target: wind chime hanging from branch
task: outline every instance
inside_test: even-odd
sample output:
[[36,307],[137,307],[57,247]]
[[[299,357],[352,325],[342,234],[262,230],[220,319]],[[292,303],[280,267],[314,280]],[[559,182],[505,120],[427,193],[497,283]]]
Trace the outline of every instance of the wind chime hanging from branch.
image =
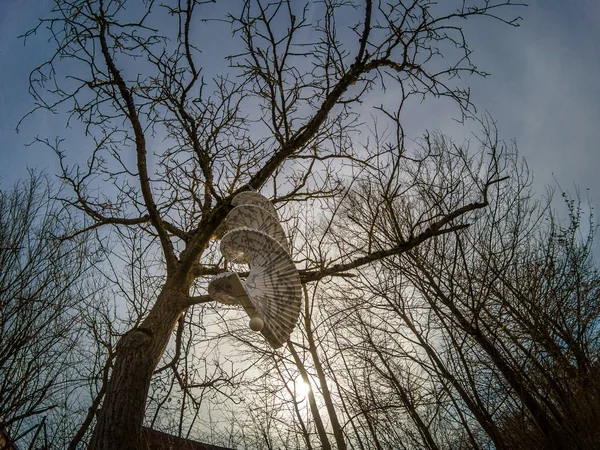
[[226,218],[223,227],[224,234],[221,239],[220,248],[226,260],[241,264],[247,264],[251,267],[247,278],[243,281],[236,272],[226,272],[215,277],[208,286],[208,293],[213,300],[228,305],[241,305],[250,318],[249,327],[254,331],[259,331],[273,348],[279,348],[287,341],[298,320],[301,306],[302,290],[299,274],[291,257],[289,244],[274,207],[270,201],[256,192],[242,192],[231,201],[234,206]]

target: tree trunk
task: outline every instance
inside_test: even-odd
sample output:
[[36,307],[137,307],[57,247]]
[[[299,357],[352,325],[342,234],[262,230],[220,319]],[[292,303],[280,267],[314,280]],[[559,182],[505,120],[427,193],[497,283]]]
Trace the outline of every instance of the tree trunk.
[[[346,450],[347,448],[342,428],[339,422],[335,408],[327,382],[324,370],[318,355],[315,342],[313,336],[310,320],[307,315],[305,326],[307,337],[309,344],[309,349],[317,374],[323,397],[337,444],[338,450]],[[307,294],[305,298],[309,298]]]
[[321,448],[324,450],[331,450],[331,445],[328,439],[326,430],[321,418],[314,394],[312,385],[307,372],[294,346],[290,340],[288,340],[287,345],[304,382],[310,387],[307,393],[309,404],[315,425],[317,429],[321,443]]
[[[530,391],[522,375],[511,367],[493,342],[468,320],[457,307],[453,300],[444,294],[426,269],[419,267],[437,294],[437,299],[448,308],[459,326],[465,333],[471,336],[486,353],[525,407],[530,413],[531,417],[546,441],[546,448],[557,448],[555,440],[557,430],[544,409],[534,396],[535,392]],[[436,300],[426,294],[425,297],[439,317],[442,313],[436,304]]]
[[165,286],[159,295],[154,306],[140,327],[135,328],[124,334],[117,346],[114,367],[107,387],[105,399],[97,417],[95,428],[88,449],[91,450],[138,450],[142,425],[145,413],[146,400],[152,375],[168,343],[174,327],[182,311],[174,299],[177,294]]
[[447,368],[443,361],[439,358],[436,352],[423,337],[414,324],[411,318],[403,311],[398,308],[393,302],[388,302],[394,311],[400,316],[419,342],[421,346],[425,351],[437,369],[440,375],[450,382],[484,430],[492,440],[496,449],[501,450],[507,448],[504,443],[504,439],[500,431],[496,426],[493,419],[485,409],[473,399],[469,395],[458,380],[452,374]]

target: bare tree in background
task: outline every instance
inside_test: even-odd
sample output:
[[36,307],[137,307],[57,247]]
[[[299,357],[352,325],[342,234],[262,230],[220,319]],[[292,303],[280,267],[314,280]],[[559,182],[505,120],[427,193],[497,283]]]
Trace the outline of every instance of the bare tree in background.
[[[76,146],[87,150],[87,161],[78,165],[61,140],[44,142],[56,151],[63,168],[61,177],[74,194],[64,202],[86,213],[92,221],[86,231],[110,225],[126,236],[144,235],[145,252],[136,254],[151,266],[157,290],[150,303],[139,303],[130,330],[120,337],[89,445],[90,449],[137,449],[153,373],[168,374],[182,393],[213,386],[230,375],[219,364],[192,363],[194,342],[201,344],[209,332],[203,329],[188,339],[177,332],[173,348],[168,346],[174,330],[186,328],[186,310],[201,311],[208,299],[203,290],[208,277],[225,269],[211,238],[230,209],[233,196],[246,189],[261,189],[284,213],[307,200],[342,199],[361,174],[387,173],[394,197],[404,192],[402,170],[411,165],[411,189],[426,194],[432,182],[438,196],[455,185],[437,185],[437,178],[422,178],[441,155],[426,153],[415,159],[405,152],[401,114],[411,98],[440,97],[454,101],[463,117],[473,111],[469,93],[460,80],[462,74],[483,74],[473,63],[462,25],[465,19],[485,18],[516,26],[518,18],[510,17],[512,1],[436,2],[425,0],[386,2],[337,2],[245,1],[221,3],[189,0],[161,3],[100,0],[56,1],[51,14],[33,31],[49,33],[57,52],[31,74],[31,89],[37,108],[66,113],[68,122],[86,138]],[[469,214],[488,206],[487,189],[503,180],[504,174],[493,165],[483,176],[473,172],[471,194],[447,208],[416,207],[408,230],[400,227],[397,239],[387,244],[340,241],[331,249],[308,242],[294,251],[304,284],[314,284],[404,253],[432,238],[466,228]],[[365,103],[380,93],[392,99],[377,102],[379,113],[393,122],[392,130],[373,148],[361,139],[369,109]],[[337,446],[344,448],[344,435],[332,405],[325,406]],[[325,356],[310,349],[318,380],[325,381],[316,362]],[[208,52],[208,42],[219,41],[218,55]],[[408,199],[401,207],[408,209],[415,205]],[[169,358],[158,368],[166,348]],[[304,328],[309,341],[313,329]]]
[[[66,393],[83,385],[72,377],[73,372],[80,368],[81,359],[77,360],[73,350],[84,335],[82,327],[78,326],[81,308],[93,295],[89,281],[92,269],[99,256],[97,243],[84,235],[62,242],[57,236],[72,233],[80,223],[52,197],[56,194],[46,176],[31,172],[28,180],[18,182],[11,189],[0,189],[0,429],[8,431],[14,440],[32,441],[47,424],[49,430],[63,425],[52,422],[60,421],[62,407],[73,400]],[[46,444],[58,438],[44,429]]]
[[[499,189],[495,196],[501,199],[466,233],[432,247],[427,253],[414,252],[412,265],[405,272],[412,283],[417,286],[440,320],[444,317],[447,335],[456,334],[451,347],[468,362],[461,371],[470,371],[474,381],[469,390],[478,395],[482,374],[478,373],[477,366],[488,367],[497,381],[495,398],[489,395],[481,404],[489,408],[496,403],[503,412],[494,419],[502,431],[503,448],[520,448],[540,446],[563,448],[585,448],[597,445],[598,436],[588,424],[596,419],[584,399],[574,400],[588,369],[597,366],[598,271],[590,256],[592,235],[586,239],[581,234],[581,213],[573,210],[566,227],[553,222],[553,216],[548,212],[542,212],[529,201],[524,185],[516,184],[513,194]],[[468,336],[469,346],[459,348],[460,334]],[[596,396],[597,386],[588,384],[586,388],[592,398]],[[502,427],[503,417],[511,416],[512,427]],[[516,434],[513,427],[529,430],[524,434]],[[502,408],[502,400],[506,406],[516,402],[512,407]]]

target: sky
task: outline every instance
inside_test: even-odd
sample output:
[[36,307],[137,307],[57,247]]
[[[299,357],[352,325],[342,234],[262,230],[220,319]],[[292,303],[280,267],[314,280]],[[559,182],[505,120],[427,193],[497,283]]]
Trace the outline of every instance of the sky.
[[[492,75],[485,78],[471,77],[467,80],[479,112],[488,112],[497,123],[502,138],[509,142],[514,139],[533,172],[536,191],[543,195],[545,186],[559,184],[561,188],[571,192],[578,188],[586,202],[600,206],[600,2],[596,0],[531,0],[528,7],[517,10],[524,19],[516,30],[488,20],[465,26],[476,65]],[[0,0],[0,187],[5,188],[27,175],[27,168],[43,169],[52,174],[57,171],[57,157],[43,146],[27,146],[36,135],[52,138],[66,133],[64,119],[41,113],[25,121],[19,133],[14,130],[18,122],[32,107],[33,101],[27,90],[29,72],[43,60],[48,48],[41,39],[31,40],[26,46],[18,36],[36,24],[38,18],[52,6],[49,0]],[[416,135],[428,128],[438,128],[450,136],[465,136],[467,130],[453,120],[456,112],[432,102],[415,111],[405,114],[406,128]]]

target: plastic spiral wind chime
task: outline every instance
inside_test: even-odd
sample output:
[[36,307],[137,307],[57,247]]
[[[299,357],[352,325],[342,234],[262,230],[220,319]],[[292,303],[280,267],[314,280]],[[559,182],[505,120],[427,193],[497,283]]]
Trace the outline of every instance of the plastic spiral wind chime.
[[299,275],[289,252],[289,245],[275,209],[270,201],[256,192],[250,191],[241,193],[232,200],[233,208],[224,221],[225,233],[221,239],[220,250],[227,261],[250,265],[249,274],[244,282],[235,272],[226,272],[217,276],[209,283],[208,292],[212,299],[225,305],[241,305],[250,318],[249,327],[254,331],[260,331],[273,348],[279,348],[287,341],[299,317],[302,297],[302,289]]

